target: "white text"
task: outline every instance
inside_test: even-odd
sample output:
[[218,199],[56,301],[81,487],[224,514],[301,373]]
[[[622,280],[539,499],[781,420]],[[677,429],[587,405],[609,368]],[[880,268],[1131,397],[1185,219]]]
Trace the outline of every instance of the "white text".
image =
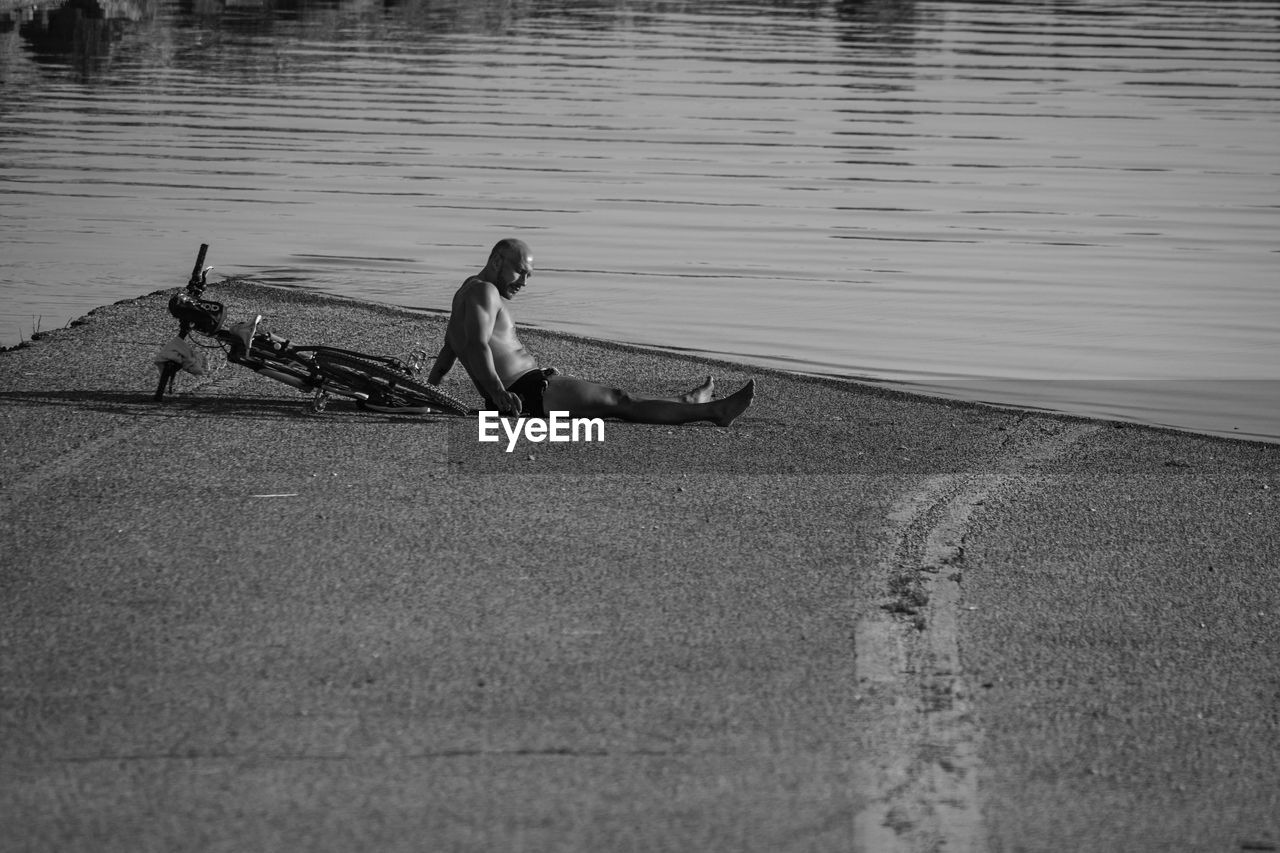
[[501,440],[498,429],[499,425],[508,438],[506,453],[513,451],[522,432],[526,441],[537,443],[545,441],[556,443],[587,441],[604,441],[604,421],[600,418],[569,418],[569,411],[552,411],[546,419],[521,417],[513,419],[501,417],[497,411],[480,411],[478,423],[478,441],[484,443],[495,443]]

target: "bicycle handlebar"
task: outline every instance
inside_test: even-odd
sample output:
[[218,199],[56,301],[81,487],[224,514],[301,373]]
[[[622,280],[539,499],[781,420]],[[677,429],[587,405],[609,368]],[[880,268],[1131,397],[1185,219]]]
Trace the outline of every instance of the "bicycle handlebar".
[[203,283],[201,274],[203,265],[209,246],[208,244],[202,243],[188,284],[188,288],[195,289],[199,288]]

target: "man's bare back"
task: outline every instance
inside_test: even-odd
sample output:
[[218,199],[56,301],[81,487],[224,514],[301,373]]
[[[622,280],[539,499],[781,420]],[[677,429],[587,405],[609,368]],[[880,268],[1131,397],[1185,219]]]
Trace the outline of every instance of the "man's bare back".
[[676,424],[704,420],[726,427],[750,405],[754,391],[754,380],[729,397],[713,400],[714,384],[711,379],[681,396],[665,398],[637,398],[619,389],[549,371],[538,371],[536,360],[518,340],[513,316],[505,303],[525,286],[532,271],[532,256],[523,241],[508,239],[496,244],[483,271],[465,281],[453,298],[445,340],[427,381],[437,385],[459,359],[489,406],[505,414],[527,413],[540,417],[551,411],[566,411],[575,417],[614,417],[646,423]]

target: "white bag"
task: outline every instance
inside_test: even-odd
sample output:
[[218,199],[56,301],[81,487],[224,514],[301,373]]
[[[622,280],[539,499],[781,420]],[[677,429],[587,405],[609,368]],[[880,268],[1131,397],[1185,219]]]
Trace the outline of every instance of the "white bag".
[[153,361],[158,370],[163,370],[165,364],[171,362],[179,365],[182,370],[197,376],[204,375],[207,368],[207,362],[203,353],[195,350],[188,341],[180,337],[174,337],[157,352]]

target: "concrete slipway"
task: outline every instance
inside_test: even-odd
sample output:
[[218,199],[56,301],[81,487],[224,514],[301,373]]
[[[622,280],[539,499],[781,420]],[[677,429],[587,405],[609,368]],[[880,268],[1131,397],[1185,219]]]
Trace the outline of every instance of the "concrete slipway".
[[[174,330],[161,293],[97,310],[82,324],[0,355],[0,590],[0,837],[6,850],[53,851],[1140,851],[1280,850],[1280,447],[971,406],[530,331],[524,341],[549,365],[630,388],[677,392],[712,372],[725,391],[756,375],[756,404],[734,427],[608,424],[604,443],[481,445],[473,418],[376,416],[338,403],[314,416],[294,391],[231,365],[185,385],[172,403],[154,405],[152,354]],[[391,353],[440,342],[441,318],[232,282],[217,288],[235,318],[262,312],[268,326],[295,339]],[[472,398],[460,374],[449,385]]]

